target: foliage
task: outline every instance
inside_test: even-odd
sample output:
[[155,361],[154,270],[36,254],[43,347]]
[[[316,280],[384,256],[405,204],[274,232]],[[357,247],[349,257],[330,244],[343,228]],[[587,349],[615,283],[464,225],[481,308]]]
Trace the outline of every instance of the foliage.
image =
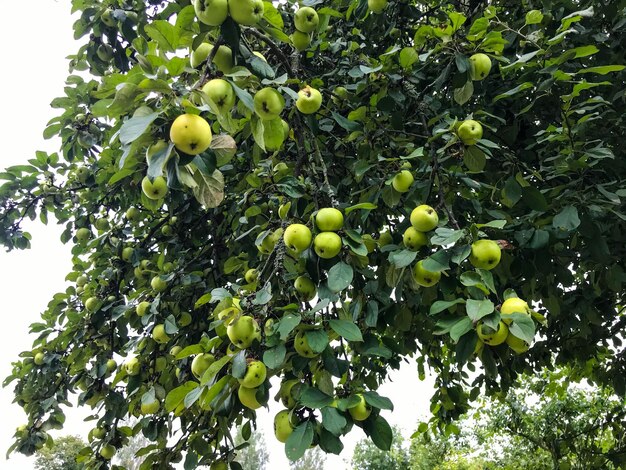
[[235,442],[237,444],[247,443],[246,447],[238,450],[236,459],[241,465],[243,469],[256,470],[265,470],[269,461],[269,456],[264,435],[258,432],[253,432],[247,441],[241,436],[241,430],[239,430],[236,437]]
[[77,457],[86,444],[80,437],[74,436],[63,436],[54,440],[52,447],[43,447],[37,451],[34,465],[36,470],[80,470],[85,468],[84,464],[77,462]]
[[[392,431],[380,412],[394,407],[375,390],[406,356],[415,356],[421,377],[428,367],[437,378],[429,430],[447,434],[476,398],[508,390],[521,372],[531,374],[554,362],[572,365],[572,379],[586,378],[624,395],[626,370],[622,345],[626,217],[623,207],[626,160],[623,153],[626,5],[623,1],[391,1],[380,14],[369,13],[366,0],[330,0],[315,5],[320,19],[308,50],[299,53],[289,43],[294,21],[292,3],[264,4],[264,18],[255,26],[238,25],[230,17],[218,28],[199,22],[190,1],[73,0],[75,37],[84,43],[71,59],[65,94],[51,103],[57,112],[43,134],[62,138],[60,153],[43,153],[0,174],[0,242],[9,249],[29,247],[30,235],[22,230],[23,219],[55,219],[65,227],[61,241],[73,244],[73,268],[66,291],[57,293],[30,332],[36,335],[33,351],[23,352],[4,384],[14,384],[16,401],[28,414],[29,426],[18,432],[12,449],[30,455],[46,443],[49,430],[62,427],[69,394],[76,391],[105,432],[82,457],[90,469],[109,465],[98,451],[105,445],[120,449],[139,432],[148,439],[143,467],[169,468],[185,456],[185,468],[234,458],[232,424],[251,428],[257,413],[237,399],[248,358],[262,359],[269,369],[268,379],[245,400],[253,408],[270,398],[270,375],[297,382],[288,401],[295,429],[285,444],[286,456],[295,461],[314,443],[325,452],[340,453],[342,436],[358,425],[380,449],[392,448]],[[312,219],[318,209],[331,206],[344,211],[338,256],[325,260],[312,247],[296,254],[280,236],[291,223],[304,223],[318,234]],[[200,87],[226,69],[217,47],[193,69],[188,54],[206,40],[232,48],[235,66],[224,74],[239,100],[233,111],[221,110]],[[531,343],[538,328],[540,335],[528,353],[517,355],[505,344],[488,346],[477,340],[477,325],[499,327],[501,302],[516,295],[530,303],[533,313],[513,313],[507,339]],[[193,157],[168,144],[171,124],[182,113],[200,114],[212,124],[212,147]],[[417,252],[402,243],[412,210],[424,202],[437,209],[439,224]],[[252,97],[263,86],[276,89],[284,101],[288,135],[280,119],[262,120]],[[468,260],[474,240],[492,238],[505,249],[495,270],[475,269]],[[262,328],[245,352],[236,351],[224,323],[252,316]],[[293,103],[306,83],[322,91],[323,105],[315,114],[301,114]],[[462,142],[456,130],[461,120],[482,122],[483,139]],[[493,68],[486,78],[477,81],[470,57],[477,52],[489,54]],[[298,297],[292,282],[304,274],[316,285],[317,295],[310,302]],[[211,352],[216,360],[199,378],[191,372],[192,355]],[[166,176],[167,195],[142,191],[142,180]],[[415,181],[403,194],[391,184],[400,169],[409,169]],[[357,420],[347,410],[360,402],[360,392],[369,406]],[[148,409],[136,427],[119,425],[122,419],[139,414]],[[416,265],[433,273],[426,280],[413,275]],[[248,268],[257,268],[258,280],[244,281]],[[168,439],[175,428],[181,432],[174,442]],[[128,367],[110,367],[112,358]]]
[[295,461],[290,462],[289,467],[290,470],[325,470],[326,457],[325,453],[318,448],[317,448],[307,450],[301,458]]
[[369,439],[362,439],[356,443],[351,464],[355,470],[401,470],[409,468],[410,463],[409,452],[405,445],[400,429],[393,426],[393,443],[392,448],[388,451],[384,451],[373,445]]
[[[133,435],[129,440],[127,444],[116,453],[115,460],[117,464],[121,466],[126,470],[139,470],[143,462],[143,458],[136,455],[139,451],[150,444],[150,441],[142,434],[137,433]],[[127,424],[132,427],[136,426],[138,422],[132,421]]]

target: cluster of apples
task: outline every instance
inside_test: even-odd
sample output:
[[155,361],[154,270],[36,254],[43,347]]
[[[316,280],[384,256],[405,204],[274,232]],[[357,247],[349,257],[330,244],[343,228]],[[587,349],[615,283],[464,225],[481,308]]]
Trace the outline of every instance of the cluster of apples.
[[210,26],[218,26],[222,24],[229,15],[237,23],[241,25],[251,26],[257,24],[263,16],[264,12],[264,5],[262,0],[193,0],[194,8],[196,15],[201,22]]
[[319,17],[315,9],[308,7],[301,7],[296,12],[294,16],[294,21],[295,31],[291,34],[290,38],[294,47],[299,51],[302,51],[308,48],[311,42],[311,34],[317,29],[319,22]]

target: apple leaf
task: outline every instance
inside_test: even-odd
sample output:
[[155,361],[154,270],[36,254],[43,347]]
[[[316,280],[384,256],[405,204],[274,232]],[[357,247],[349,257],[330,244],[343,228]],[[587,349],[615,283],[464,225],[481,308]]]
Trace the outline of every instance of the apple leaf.
[[462,317],[451,327],[450,332],[450,337],[454,342],[458,342],[461,337],[471,330],[473,326],[472,321],[469,317]]
[[241,350],[236,354],[234,356],[232,362],[231,371],[231,375],[236,378],[239,379],[243,378],[247,370],[246,354],[245,350]]
[[424,269],[433,272],[440,272],[449,269],[449,262],[451,257],[451,253],[447,250],[440,250],[425,259],[423,265]]
[[560,213],[556,215],[553,219],[552,224],[557,230],[570,232],[574,230],[579,227],[581,221],[578,214],[578,210],[573,206],[570,205],[563,208]]
[[192,390],[185,396],[184,401],[185,408],[190,408],[200,397],[202,393],[205,389],[206,388],[202,386],[196,388]]
[[372,419],[369,419],[364,422],[363,429],[367,435],[371,438],[375,445],[380,449],[384,451],[390,451],[393,438],[393,432],[389,424],[380,414]]
[[204,385],[210,381],[227,363],[231,361],[232,356],[226,355],[212,363],[204,373],[201,379],[201,385]]
[[188,381],[182,385],[171,390],[167,395],[165,401],[165,409],[170,412],[174,411],[184,400],[188,393],[199,386],[197,382],[193,381]]
[[411,47],[406,47],[401,50],[399,57],[399,62],[402,67],[406,69],[410,67],[419,60],[419,55],[415,48]]
[[343,262],[339,262],[330,269],[328,273],[328,286],[332,292],[339,292],[347,288],[352,282],[354,273],[353,268],[349,265]]
[[230,82],[237,96],[241,101],[250,111],[254,112],[254,101],[252,95],[247,91],[239,87],[232,82]]
[[338,334],[348,341],[357,341],[361,342],[363,339],[361,332],[357,325],[351,322],[346,320],[341,320],[333,319],[329,321],[330,327]]
[[466,302],[465,299],[458,298],[452,301],[436,301],[431,305],[429,315],[435,315],[443,311],[448,309],[453,306],[459,304],[463,304]]
[[297,314],[287,313],[282,318],[278,323],[277,331],[279,332],[280,338],[281,340],[285,340],[295,327],[299,325],[301,321],[301,316]]
[[495,309],[494,303],[487,299],[481,300],[468,299],[466,303],[466,310],[467,314],[471,321],[476,322],[480,320],[484,317],[492,313]]
[[474,86],[472,81],[468,80],[463,86],[459,88],[455,88],[453,94],[454,100],[460,105],[467,103],[471,98],[474,92]]
[[147,176],[152,180],[163,174],[163,169],[170,155],[174,145],[170,143],[158,151],[153,155],[151,157],[148,162],[148,167]]
[[371,391],[363,392],[363,396],[366,402],[371,406],[380,409],[389,410],[393,411],[394,408],[391,400],[378,394],[377,392]]
[[522,313],[513,313],[510,317],[512,321],[509,327],[509,331],[514,336],[523,340],[530,344],[532,343],[534,338],[535,332],[535,324],[530,315]]
[[199,354],[204,352],[204,351],[203,347],[199,344],[195,344],[186,347],[183,349],[177,354],[176,353],[175,359],[179,360],[194,355]]
[[310,330],[305,332],[306,338],[311,349],[316,353],[321,353],[325,349],[329,342],[328,334],[323,330]]
[[475,332],[472,334],[464,334],[459,340],[456,347],[455,352],[455,356],[457,364],[462,364],[466,363],[469,358],[473,353],[477,345],[478,337]]
[[135,115],[124,123],[120,129],[119,134],[120,142],[124,145],[130,144],[143,134],[160,114],[160,112],[154,112],[144,116]]
[[532,10],[526,13],[525,22],[526,25],[530,25],[537,24],[541,23],[544,17],[544,15],[538,10]]
[[450,245],[455,243],[465,235],[465,230],[457,230],[451,229],[444,227],[440,227],[435,230],[435,234],[430,239],[431,244],[436,245]]
[[346,419],[337,409],[333,407],[328,406],[321,409],[322,418],[322,426],[327,430],[338,437],[342,432],[347,423]]
[[217,166],[220,167],[229,162],[235,154],[237,149],[237,145],[234,139],[230,135],[226,134],[221,134],[213,136],[210,148],[214,151],[217,157]]
[[280,344],[275,347],[267,350],[263,353],[263,361],[266,366],[271,369],[278,369],[282,364],[285,358],[286,354],[286,349],[284,344]]
[[215,170],[211,175],[205,175],[199,171],[195,171],[193,175],[194,179],[198,185],[193,191],[194,195],[200,204],[201,204],[206,208],[214,208],[220,205],[224,198],[224,178],[222,174],[219,170]]
[[313,408],[323,408],[330,405],[333,401],[333,397],[326,394],[317,388],[313,387],[307,387],[301,394],[299,400],[300,404],[306,407]]
[[292,461],[300,459],[311,445],[313,441],[314,434],[313,423],[307,420],[300,423],[293,431],[285,443],[285,452],[288,459]]
[[347,215],[351,212],[355,210],[361,209],[362,210],[373,210],[377,208],[377,205],[376,205],[372,203],[360,203],[349,207],[344,210],[344,213]]
[[417,256],[417,251],[405,250],[391,252],[389,255],[389,262],[397,268],[400,269],[410,265],[415,260]]
[[464,155],[464,163],[467,167],[469,171],[474,172],[481,172],[485,169],[486,163],[486,155],[481,149],[474,145],[465,148]]

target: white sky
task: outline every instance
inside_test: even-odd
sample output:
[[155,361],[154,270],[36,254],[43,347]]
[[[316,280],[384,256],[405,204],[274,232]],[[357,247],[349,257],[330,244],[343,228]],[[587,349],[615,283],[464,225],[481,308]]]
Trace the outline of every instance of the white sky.
[[[3,108],[0,114],[0,171],[7,166],[24,163],[34,156],[35,150],[56,151],[56,143],[42,139],[42,132],[47,121],[58,113],[48,106],[52,99],[63,94],[64,81],[68,74],[66,56],[75,52],[79,46],[73,40],[72,21],[70,14],[70,0],[38,0],[35,13],[23,16],[28,19],[28,28],[12,14],[2,15],[0,22],[0,55],[4,64],[0,77],[0,102]],[[0,383],[11,372],[11,363],[21,351],[29,350],[33,339],[28,334],[28,325],[38,320],[39,316],[54,293],[66,289],[65,275],[71,270],[70,248],[59,243],[61,229],[54,225],[45,226],[35,221],[27,226],[33,237],[32,250],[7,253],[0,251],[0,311],[4,321],[0,334]],[[429,398],[433,391],[432,380],[419,382],[415,365],[411,362],[392,375],[394,381],[384,385],[378,392],[394,401],[395,411],[382,413],[391,424],[400,426],[407,437],[413,432],[420,421],[428,418]],[[33,460],[14,453],[7,462],[3,456],[11,443],[15,428],[25,422],[25,416],[20,407],[12,403],[12,386],[0,390],[0,468],[8,470],[28,470],[33,468]],[[288,469],[282,444],[274,440],[272,426],[273,415],[281,408],[271,400],[269,413],[263,409],[258,411],[261,432],[265,434],[270,454],[270,469]],[[365,435],[356,427],[344,440],[345,448],[341,456],[328,456],[326,468],[335,470],[347,467],[355,443]],[[79,434],[85,439],[91,426],[81,420],[89,414],[87,409],[69,409],[65,430],[52,435]]]

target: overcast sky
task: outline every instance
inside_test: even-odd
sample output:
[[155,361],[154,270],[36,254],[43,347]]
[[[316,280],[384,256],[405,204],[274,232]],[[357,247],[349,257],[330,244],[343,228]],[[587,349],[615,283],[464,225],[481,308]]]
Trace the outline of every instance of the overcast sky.
[[[42,140],[42,133],[46,123],[57,111],[50,108],[49,104],[52,99],[63,94],[64,81],[68,74],[66,56],[75,52],[78,46],[73,40],[70,12],[71,0],[39,0],[28,7],[36,13],[22,16],[18,12],[2,15],[0,22],[0,50],[3,68],[0,78],[0,89],[2,109],[0,113],[0,172],[3,167],[25,163],[37,150],[56,151],[56,142]],[[0,314],[4,320],[0,333],[0,383],[11,372],[11,363],[21,351],[30,349],[34,337],[28,336],[28,325],[36,321],[52,295],[66,288],[65,276],[71,269],[70,247],[59,242],[61,230],[53,224],[46,226],[36,222],[26,226],[33,236],[32,250],[6,253],[0,248]],[[429,398],[432,393],[432,380],[419,382],[415,364],[411,362],[392,375],[393,381],[383,386],[378,392],[394,400],[395,412],[382,412],[389,422],[402,428],[406,437],[413,432],[420,420],[428,418]],[[0,468],[9,470],[27,470],[33,468],[32,460],[13,454],[8,462],[3,460],[6,450],[11,444],[15,428],[25,422],[25,416],[20,407],[12,403],[12,386],[0,390]],[[279,407],[271,400],[270,412],[262,409],[257,412],[261,428],[269,448],[272,469],[287,469],[287,464],[282,445],[273,438],[272,420]],[[81,420],[89,414],[88,409],[68,410],[66,429],[52,435],[77,434],[85,438],[91,426]],[[356,428],[344,441],[346,448],[340,457],[330,456],[325,467],[333,470],[347,468],[345,462],[350,460],[353,446],[364,434]]]

